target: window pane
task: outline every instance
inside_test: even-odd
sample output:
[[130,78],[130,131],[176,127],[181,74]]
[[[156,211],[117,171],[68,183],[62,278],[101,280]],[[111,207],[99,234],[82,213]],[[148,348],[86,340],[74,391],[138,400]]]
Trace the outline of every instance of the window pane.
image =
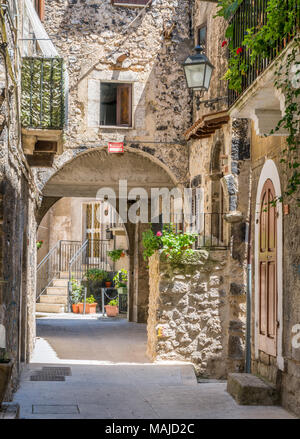
[[108,125],[113,126],[117,124],[116,114],[117,108],[117,88],[119,86],[115,83],[101,83],[100,98],[101,102],[100,107],[100,125]]
[[204,47],[205,49],[206,43],[206,37],[207,29],[205,25],[198,30],[198,44]]

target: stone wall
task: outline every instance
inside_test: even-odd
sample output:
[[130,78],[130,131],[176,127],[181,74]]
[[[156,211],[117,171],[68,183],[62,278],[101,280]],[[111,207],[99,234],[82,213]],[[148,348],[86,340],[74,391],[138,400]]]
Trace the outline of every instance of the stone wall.
[[[8,50],[1,50],[0,61],[0,195],[1,202],[0,215],[0,257],[1,261],[0,274],[0,323],[6,327],[6,341],[8,354],[14,360],[14,365],[11,382],[5,399],[10,399],[17,386],[19,374],[23,364],[29,359],[32,352],[35,333],[34,308],[35,302],[36,232],[35,212],[38,201],[38,194],[31,171],[21,148],[21,133],[19,116],[20,92],[20,62],[19,53],[15,45],[21,38],[21,28],[17,30],[17,38],[6,17],[5,22]],[[3,60],[5,53],[10,58],[14,68],[9,73],[8,62]],[[19,2],[21,19],[23,2]]]
[[[170,168],[178,182],[186,182],[188,167],[188,153],[183,135],[191,122],[191,95],[186,85],[182,63],[192,49],[190,37],[190,9],[188,0],[154,1],[151,6],[141,12],[141,8],[116,7],[108,0],[79,1],[47,0],[44,25],[49,35],[54,36],[53,41],[58,51],[65,61],[69,76],[69,106],[68,125],[65,131],[64,142],[64,151],[61,157],[56,158],[52,169],[37,169],[36,174],[37,181],[42,187],[56,169],[61,167],[75,155],[91,148],[106,146],[108,141],[124,141],[126,146],[136,149],[156,158],[160,163]],[[133,88],[133,126],[128,128],[100,126],[99,120],[100,110],[100,81],[120,81],[131,83]],[[134,25],[129,24],[136,18]]]
[[179,264],[173,265],[165,260],[161,254],[157,253],[149,259],[149,283],[150,287],[148,325],[148,341],[147,354],[153,360],[168,360],[189,361],[194,364],[197,374],[204,377],[225,378],[228,372],[235,371],[243,371],[244,366],[245,300],[245,287],[239,283],[239,269],[228,263],[229,257],[226,251],[217,251],[209,252],[203,250],[195,252],[192,260],[185,259]]

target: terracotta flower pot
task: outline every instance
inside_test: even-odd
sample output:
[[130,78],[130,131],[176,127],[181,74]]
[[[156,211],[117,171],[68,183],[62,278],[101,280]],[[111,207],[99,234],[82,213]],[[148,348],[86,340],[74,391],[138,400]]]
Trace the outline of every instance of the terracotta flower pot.
[[[82,314],[83,314],[84,306],[84,304],[83,303],[79,303],[78,305],[79,309],[79,313]],[[89,304],[87,303],[86,302],[85,314],[89,314],[90,312]]]
[[110,280],[109,282],[105,282],[105,286],[107,287],[111,287],[112,286],[112,282]]
[[97,303],[93,303],[91,304],[86,304],[86,308],[87,307],[89,308],[89,312],[87,313],[92,314],[96,314],[96,311]]
[[2,403],[4,399],[5,393],[10,380],[13,366],[13,362],[11,359],[9,362],[5,363],[0,363],[0,409]]
[[106,305],[105,307],[107,316],[110,317],[114,317],[118,315],[118,306]]
[[79,304],[72,304],[72,312],[75,313],[79,313]]

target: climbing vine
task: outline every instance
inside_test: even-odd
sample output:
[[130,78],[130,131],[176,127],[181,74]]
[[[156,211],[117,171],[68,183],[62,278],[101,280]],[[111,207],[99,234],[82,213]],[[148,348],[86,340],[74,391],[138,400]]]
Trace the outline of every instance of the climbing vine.
[[64,95],[63,72],[63,60],[60,58],[40,58],[36,57],[32,58],[23,58],[22,73],[22,105],[21,118],[23,127],[40,128],[52,128],[61,129],[64,123]]
[[[274,86],[285,95],[285,108],[283,117],[269,134],[273,134],[281,128],[287,130],[288,134],[286,141],[287,146],[283,151],[281,163],[285,163],[287,167],[288,183],[282,197],[274,202],[282,201],[284,196],[294,196],[299,189],[300,181],[298,149],[299,145],[300,115],[300,105],[299,101],[300,91],[300,64],[299,60],[300,50],[300,39],[297,33],[299,29],[299,7],[297,8],[297,0],[290,0],[288,4],[280,0],[269,0],[266,9],[266,24],[261,23],[246,30],[240,47],[234,47],[233,25],[229,24],[225,35],[228,40],[223,41],[222,46],[228,45],[229,51],[228,69],[223,78],[228,81],[228,88],[238,92],[242,91],[242,77],[247,74],[250,67],[262,59],[267,58],[273,53],[278,54],[280,45],[294,37],[294,45],[287,57],[283,57],[276,65]],[[219,0],[217,16],[222,16],[228,21],[237,10],[243,0]],[[246,50],[249,54],[248,58],[243,55]],[[300,199],[296,199],[300,206]]]

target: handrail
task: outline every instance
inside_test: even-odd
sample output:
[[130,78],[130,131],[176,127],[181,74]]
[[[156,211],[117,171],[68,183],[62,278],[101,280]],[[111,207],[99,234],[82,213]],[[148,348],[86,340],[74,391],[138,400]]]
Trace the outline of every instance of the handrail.
[[69,263],[69,281],[71,280],[72,276],[72,268],[73,264],[77,261],[78,257],[84,250],[87,246],[89,241],[90,240],[86,239],[80,248],[74,255],[70,260]]
[[73,255],[74,250],[77,254],[77,247],[82,243],[79,241],[59,240],[55,245],[41,261],[38,265],[36,273],[37,273],[36,300],[44,293],[51,283],[56,276],[62,271],[66,271],[66,267]]
[[37,267],[37,272],[39,269],[45,262],[50,256],[60,243],[60,241],[57,241],[57,243],[55,245],[40,262]]

